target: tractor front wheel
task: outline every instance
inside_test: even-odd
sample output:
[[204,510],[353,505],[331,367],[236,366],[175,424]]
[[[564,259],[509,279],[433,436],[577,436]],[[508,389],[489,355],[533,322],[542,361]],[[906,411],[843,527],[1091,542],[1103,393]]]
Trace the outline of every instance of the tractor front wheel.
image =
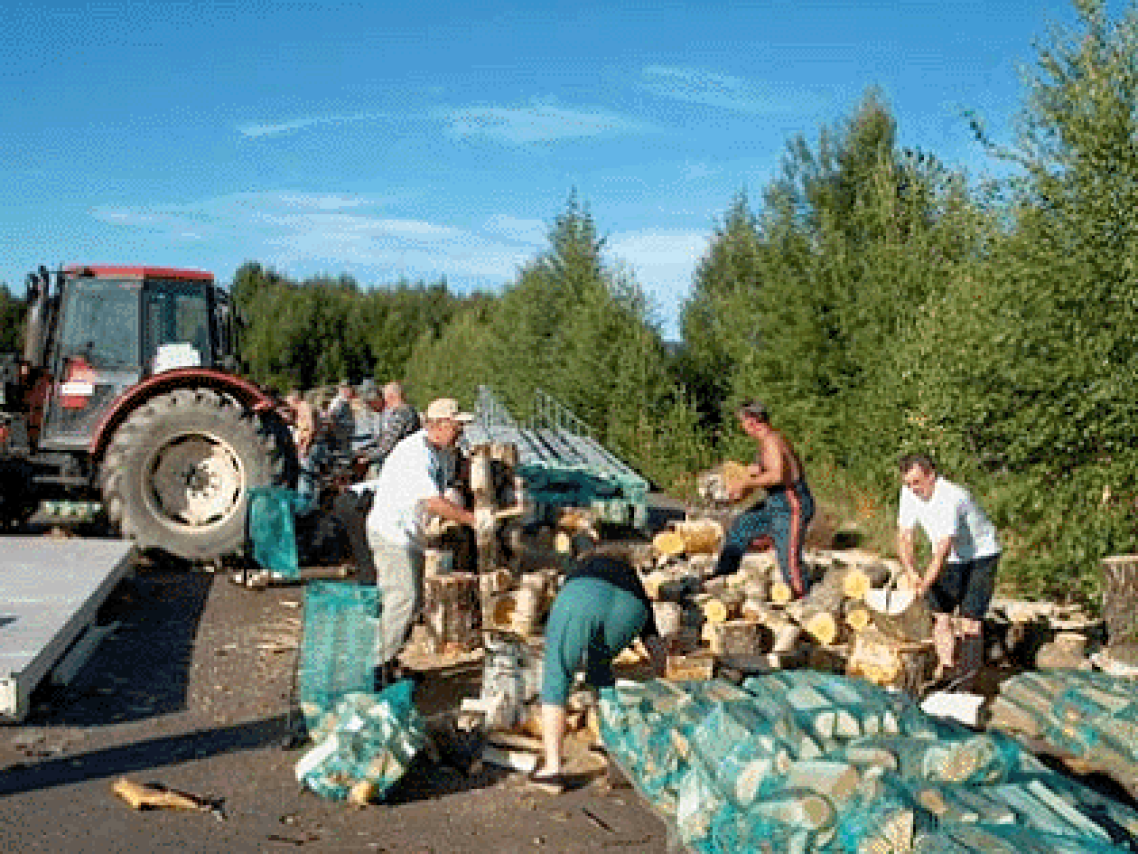
[[231,398],[209,389],[181,389],[153,398],[130,415],[111,439],[100,470],[100,482],[109,518],[141,546],[158,548],[190,560],[210,560],[237,552],[243,547],[249,487],[286,483],[290,449],[282,439],[282,432],[273,415],[262,416],[247,410]]

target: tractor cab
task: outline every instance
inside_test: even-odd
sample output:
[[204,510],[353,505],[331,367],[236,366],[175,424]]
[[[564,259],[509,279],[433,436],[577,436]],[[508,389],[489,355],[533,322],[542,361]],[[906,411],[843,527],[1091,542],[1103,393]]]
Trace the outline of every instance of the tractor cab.
[[43,364],[47,380],[45,410],[38,444],[41,450],[86,448],[107,410],[119,396],[148,377],[176,368],[232,368],[228,296],[214,286],[211,273],[167,268],[111,266],[69,266],[57,276],[55,321],[44,327]]
[[143,547],[156,547],[188,559],[214,559],[240,551],[245,543],[245,512],[251,488],[294,484],[298,467],[294,443],[271,395],[237,374],[233,346],[234,322],[229,300],[208,272],[145,266],[72,265],[53,274],[43,267],[29,276],[26,331],[22,358],[0,355],[0,523],[27,521],[41,500],[99,497],[108,521]]

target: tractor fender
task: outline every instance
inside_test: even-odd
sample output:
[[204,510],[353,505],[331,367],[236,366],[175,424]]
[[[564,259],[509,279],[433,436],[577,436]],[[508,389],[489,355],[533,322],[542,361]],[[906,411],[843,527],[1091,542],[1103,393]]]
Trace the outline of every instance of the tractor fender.
[[188,367],[172,369],[149,377],[131,388],[116,400],[104,415],[94,433],[89,449],[93,458],[101,457],[115,431],[129,415],[152,398],[179,388],[209,388],[231,396],[244,406],[255,412],[265,412],[274,410],[278,404],[273,398],[254,383],[226,372],[209,368]]

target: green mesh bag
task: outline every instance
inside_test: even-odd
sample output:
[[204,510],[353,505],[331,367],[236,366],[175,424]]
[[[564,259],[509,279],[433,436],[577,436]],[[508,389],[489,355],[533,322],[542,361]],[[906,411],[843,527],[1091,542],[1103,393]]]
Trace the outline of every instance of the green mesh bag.
[[375,640],[380,600],[378,590],[370,585],[329,581],[313,581],[306,586],[302,641],[298,663],[298,701],[309,733],[320,730],[322,719],[343,696],[352,693],[370,693],[374,686]]
[[268,486],[249,488],[247,519],[247,537],[252,546],[252,557],[258,565],[284,580],[295,580],[300,577],[298,552],[295,533],[294,514],[308,507],[309,499],[290,489],[279,487]]
[[380,693],[353,693],[343,696],[323,718],[319,729],[312,733],[314,744],[296,765],[295,772],[298,781],[316,793],[334,800],[344,800],[356,787],[363,787],[363,801],[380,800],[405,773],[426,740],[425,722],[412,700],[413,685],[410,680],[401,680]]

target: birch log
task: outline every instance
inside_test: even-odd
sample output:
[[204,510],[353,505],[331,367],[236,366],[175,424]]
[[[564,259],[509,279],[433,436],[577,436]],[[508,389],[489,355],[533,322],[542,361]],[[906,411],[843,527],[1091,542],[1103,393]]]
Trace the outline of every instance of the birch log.
[[731,620],[710,624],[710,650],[717,656],[745,656],[766,653],[772,649],[775,634],[771,628],[757,621],[739,620]]
[[478,576],[471,573],[453,573],[425,579],[425,620],[435,654],[476,649],[481,643],[481,614]]
[[1103,615],[1107,628],[1109,646],[1113,647],[1138,642],[1138,555],[1104,557],[1101,563],[1104,583],[1103,592]]

